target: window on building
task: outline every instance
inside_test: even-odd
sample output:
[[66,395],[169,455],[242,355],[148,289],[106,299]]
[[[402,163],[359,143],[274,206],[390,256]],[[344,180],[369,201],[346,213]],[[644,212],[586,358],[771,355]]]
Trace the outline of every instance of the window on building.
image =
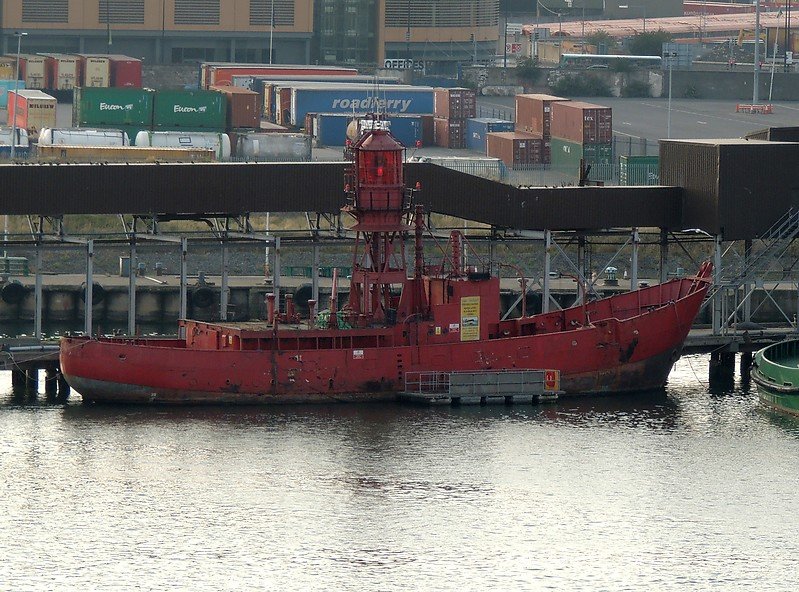
[[68,0],[23,0],[22,5],[22,23],[67,23],[69,19],[69,4]]
[[274,22],[275,26],[293,26],[295,16],[294,12],[295,0],[250,0],[250,19],[249,24],[253,26],[270,26],[272,11],[274,8]]
[[387,27],[406,27],[410,24],[410,28],[451,27],[494,27],[498,25],[499,19],[499,0],[386,0],[385,17],[385,23]]
[[144,0],[98,0],[98,7],[99,23],[104,24],[108,23],[115,24],[144,24]]
[[220,0],[175,0],[175,16],[174,23],[177,25],[220,25]]

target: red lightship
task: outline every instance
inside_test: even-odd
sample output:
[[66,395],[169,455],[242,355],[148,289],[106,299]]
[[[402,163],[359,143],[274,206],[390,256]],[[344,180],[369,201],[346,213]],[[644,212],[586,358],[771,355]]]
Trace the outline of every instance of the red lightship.
[[[348,305],[337,311],[335,285],[329,313],[316,315],[311,301],[311,318],[300,323],[292,307],[280,314],[269,301],[266,322],[237,323],[180,320],[184,338],[64,337],[61,342],[60,367],[67,381],[86,401],[152,403],[242,403],[364,401],[393,399],[406,390],[408,377],[420,373],[449,374],[550,369],[559,371],[559,392],[568,395],[637,391],[663,387],[709,287],[710,265],[705,263],[696,275],[550,313],[500,320],[499,279],[483,272],[467,271],[462,261],[463,237],[458,231],[452,234],[447,266],[431,273],[424,264],[422,208],[413,205],[414,191],[406,189],[403,166],[404,148],[383,128],[366,131],[352,146],[353,167],[348,171],[346,211],[353,217],[356,236]],[[405,236],[414,234],[415,263],[410,275],[405,263]]]

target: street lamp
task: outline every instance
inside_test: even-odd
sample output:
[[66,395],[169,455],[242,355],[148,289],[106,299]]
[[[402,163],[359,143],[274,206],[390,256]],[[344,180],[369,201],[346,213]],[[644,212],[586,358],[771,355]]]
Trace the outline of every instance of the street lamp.
[[271,3],[270,29],[269,48],[269,62],[270,66],[273,62],[272,53],[273,55],[273,38],[275,23],[275,11],[274,0],[272,0]]
[[668,59],[669,82],[668,83],[668,95],[667,118],[667,138],[670,138],[671,118],[672,85],[672,78],[673,60],[679,55],[674,51],[668,50],[663,53],[664,58]]
[[19,65],[21,49],[21,41],[22,37],[27,36],[27,32],[15,32],[14,34],[17,38],[16,68],[15,69],[14,104],[14,116],[12,120],[12,133],[10,155],[12,159],[15,157],[16,136],[17,130],[16,122],[17,116],[17,96],[19,88]]

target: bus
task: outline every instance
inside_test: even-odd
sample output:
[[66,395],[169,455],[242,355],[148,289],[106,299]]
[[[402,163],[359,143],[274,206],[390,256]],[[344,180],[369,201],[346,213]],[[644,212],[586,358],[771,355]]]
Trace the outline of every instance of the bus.
[[661,68],[662,60],[661,56],[635,55],[586,54],[570,53],[563,53],[560,58],[559,67],[564,68],[587,69],[598,69],[609,68],[615,63],[625,63],[634,68]]

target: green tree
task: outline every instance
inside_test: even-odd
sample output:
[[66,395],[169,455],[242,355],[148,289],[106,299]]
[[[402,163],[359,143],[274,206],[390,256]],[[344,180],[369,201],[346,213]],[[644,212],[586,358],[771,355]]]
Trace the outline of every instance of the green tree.
[[660,29],[656,31],[639,33],[629,39],[627,46],[631,54],[636,55],[661,56],[663,43],[672,41],[673,36],[669,33]]
[[536,64],[535,60],[531,58],[524,58],[526,59],[518,60],[516,68],[518,77],[532,84],[538,80],[542,71]]
[[597,31],[587,36],[585,40],[588,44],[596,46],[598,53],[604,53],[609,52],[611,47],[615,46],[615,38],[606,31],[602,30],[597,30]]

